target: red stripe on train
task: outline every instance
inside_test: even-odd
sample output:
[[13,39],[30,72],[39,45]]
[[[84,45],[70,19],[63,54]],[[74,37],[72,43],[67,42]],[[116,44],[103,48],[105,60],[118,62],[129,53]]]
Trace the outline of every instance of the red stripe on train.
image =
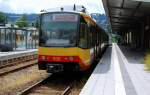
[[43,55],[39,55],[38,58],[39,61],[43,61],[54,62],[80,62],[80,58],[77,56],[51,56]]

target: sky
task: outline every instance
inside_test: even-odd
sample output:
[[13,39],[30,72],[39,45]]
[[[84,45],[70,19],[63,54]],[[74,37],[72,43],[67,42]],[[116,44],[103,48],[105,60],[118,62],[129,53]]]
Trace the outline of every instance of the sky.
[[18,14],[25,13],[40,13],[40,11],[44,9],[45,10],[52,8],[71,5],[73,6],[74,4],[78,5],[82,5],[86,7],[89,13],[102,13],[100,14],[104,13],[103,5],[101,0],[0,0],[0,11],[8,13],[20,13]]

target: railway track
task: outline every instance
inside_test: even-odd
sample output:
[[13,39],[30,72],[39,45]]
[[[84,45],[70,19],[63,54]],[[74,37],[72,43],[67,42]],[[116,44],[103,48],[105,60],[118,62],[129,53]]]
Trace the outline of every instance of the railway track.
[[15,72],[16,71],[22,70],[22,69],[36,65],[37,61],[37,54],[33,54],[31,55],[27,55],[21,56],[13,57],[9,59],[5,58],[0,60],[0,76],[6,75],[6,74]]
[[36,95],[40,95],[38,94],[44,95],[48,94],[49,95],[68,95],[71,89],[71,86],[70,85],[66,87],[64,86],[63,88],[62,86],[60,90],[60,87],[58,91],[58,89],[56,90],[53,89],[49,87],[50,88],[46,87],[46,86],[50,77],[50,76],[47,77],[46,78],[42,80],[27,88],[21,92],[16,95],[32,95],[30,94],[34,95],[32,94]]
[[[54,74],[50,76],[45,79],[42,80],[29,87],[16,95],[78,95],[79,93],[80,91],[81,90],[77,90],[79,91],[77,92],[78,94],[70,94],[74,91],[74,89],[82,89],[82,88],[84,85],[86,81],[85,81],[81,83],[82,77],[81,79],[76,76],[76,77],[68,75],[57,75]],[[81,86],[78,88],[79,84]]]

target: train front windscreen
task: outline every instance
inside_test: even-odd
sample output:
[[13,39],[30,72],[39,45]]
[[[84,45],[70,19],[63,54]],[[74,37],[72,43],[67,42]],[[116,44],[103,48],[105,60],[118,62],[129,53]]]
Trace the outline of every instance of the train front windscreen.
[[71,47],[75,46],[77,42],[76,37],[77,39],[77,30],[78,20],[78,16],[77,14],[65,13],[45,13],[47,14],[42,14],[41,17],[40,34],[39,37],[40,35],[40,41],[39,45],[43,47]]

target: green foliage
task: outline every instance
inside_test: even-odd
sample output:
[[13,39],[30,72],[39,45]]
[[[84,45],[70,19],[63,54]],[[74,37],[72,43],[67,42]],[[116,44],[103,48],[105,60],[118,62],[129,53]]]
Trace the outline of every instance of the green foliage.
[[27,17],[24,13],[20,18],[17,19],[16,24],[19,28],[27,27],[28,25],[27,21]]
[[112,42],[114,43],[118,43],[118,41],[117,37],[112,37]]
[[32,23],[32,27],[34,27],[38,28],[39,26],[38,20],[37,19]]
[[40,27],[39,26],[39,22],[40,21],[36,20],[35,25],[36,28]]
[[0,23],[5,23],[5,14],[2,12],[0,12]]
[[116,34],[112,34],[112,42],[115,43],[119,43],[121,39],[121,37],[120,36]]

